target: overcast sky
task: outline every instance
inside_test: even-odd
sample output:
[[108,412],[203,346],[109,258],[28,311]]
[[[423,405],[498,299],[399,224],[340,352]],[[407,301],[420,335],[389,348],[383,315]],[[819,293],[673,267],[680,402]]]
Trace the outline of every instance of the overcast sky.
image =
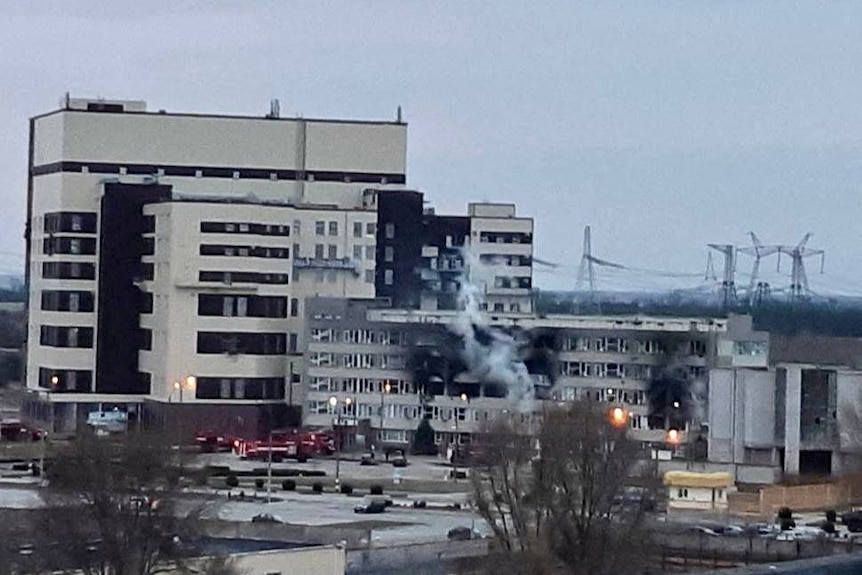
[[[536,219],[536,256],[572,265],[553,274],[536,273],[540,287],[561,288],[574,285],[584,225],[592,224],[594,254],[639,267],[698,273],[706,267],[706,242],[744,244],[751,229],[767,243],[796,243],[806,231],[815,233],[809,246],[827,249],[826,285],[862,287],[862,245],[859,231],[862,155],[862,1],[826,2],[681,0],[496,2],[340,1],[57,1],[0,3],[0,167],[4,176],[0,196],[0,271],[21,267],[25,213],[27,118],[56,107],[61,95],[146,99],[151,109],[264,115],[271,97],[280,98],[282,115],[376,119],[394,118],[399,104],[409,125],[408,183],[444,211],[462,213],[467,200],[516,201],[519,211]],[[599,285],[630,280],[601,272]]]

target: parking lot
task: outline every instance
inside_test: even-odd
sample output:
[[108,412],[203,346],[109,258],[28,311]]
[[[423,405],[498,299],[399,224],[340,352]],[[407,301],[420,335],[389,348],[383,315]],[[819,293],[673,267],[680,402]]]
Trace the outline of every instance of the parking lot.
[[[351,455],[349,459],[345,457],[337,464],[335,456],[309,459],[306,463],[299,463],[294,460],[285,460],[279,463],[273,463],[273,469],[317,470],[325,472],[327,478],[336,478],[336,467],[339,467],[339,475],[342,481],[351,479],[370,480],[377,479],[389,485],[397,478],[448,483],[446,477],[453,469],[443,458],[412,456],[407,467],[397,468],[388,463],[381,456],[378,465],[368,466],[360,465],[358,455]],[[211,465],[228,466],[233,470],[252,470],[267,467],[267,461],[255,461],[243,460],[231,453],[212,453],[195,456],[195,465],[202,466]],[[461,479],[465,491],[469,490],[469,482]]]

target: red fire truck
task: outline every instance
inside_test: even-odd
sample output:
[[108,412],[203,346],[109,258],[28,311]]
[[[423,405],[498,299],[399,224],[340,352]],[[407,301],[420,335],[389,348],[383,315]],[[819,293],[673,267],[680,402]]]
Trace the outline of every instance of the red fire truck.
[[271,452],[273,461],[280,461],[284,459],[295,459],[299,462],[303,462],[315,455],[324,454],[331,454],[334,450],[334,442],[331,436],[325,432],[289,430],[277,430],[270,433],[266,439],[248,439],[238,438],[233,440],[233,451],[243,459],[268,460]]
[[204,453],[222,452],[228,452],[232,449],[234,438],[211,430],[205,430],[197,432],[194,439],[196,443]]

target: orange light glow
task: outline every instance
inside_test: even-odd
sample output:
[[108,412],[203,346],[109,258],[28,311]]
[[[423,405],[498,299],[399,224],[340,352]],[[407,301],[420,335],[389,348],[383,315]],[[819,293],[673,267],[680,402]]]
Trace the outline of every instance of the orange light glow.
[[680,435],[678,430],[674,429],[670,429],[667,433],[667,442],[674,444],[679,443],[680,439]]
[[610,415],[611,421],[615,426],[621,426],[626,423],[627,415],[625,410],[621,407],[617,407],[612,410]]

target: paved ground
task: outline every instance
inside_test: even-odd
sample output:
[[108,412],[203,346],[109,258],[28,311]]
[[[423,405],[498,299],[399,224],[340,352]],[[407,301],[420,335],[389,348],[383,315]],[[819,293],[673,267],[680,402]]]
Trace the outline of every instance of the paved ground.
[[461,526],[472,527],[480,533],[489,533],[488,529],[482,520],[469,511],[438,510],[391,507],[385,513],[368,515],[355,513],[353,508],[362,502],[363,497],[351,497],[340,494],[313,494],[290,492],[278,492],[279,501],[268,503],[264,501],[246,502],[222,500],[219,504],[209,505],[204,517],[235,521],[249,521],[257,514],[266,513],[274,515],[286,523],[302,525],[339,525],[364,523],[370,521],[385,526],[373,528],[371,535],[371,546],[446,540],[447,533],[451,528]]

